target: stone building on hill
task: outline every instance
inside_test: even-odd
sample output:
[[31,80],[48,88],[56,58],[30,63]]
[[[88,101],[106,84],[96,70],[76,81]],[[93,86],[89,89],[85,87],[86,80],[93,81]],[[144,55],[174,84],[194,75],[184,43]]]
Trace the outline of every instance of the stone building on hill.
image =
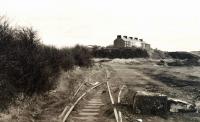
[[151,48],[150,44],[147,43],[142,40],[144,39],[141,39],[130,37],[118,35],[116,39],[114,41],[114,47],[119,48],[124,48],[128,47],[126,48],[130,47],[128,48],[132,47],[136,47],[143,48],[143,49],[150,50]]

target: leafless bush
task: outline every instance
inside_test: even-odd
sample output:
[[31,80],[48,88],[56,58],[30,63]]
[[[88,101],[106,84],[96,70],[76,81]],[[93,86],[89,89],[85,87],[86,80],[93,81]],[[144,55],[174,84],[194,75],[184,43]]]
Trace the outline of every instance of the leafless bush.
[[[81,46],[77,46],[71,49],[70,48],[58,49],[52,46],[46,46],[41,43],[37,35],[37,32],[30,28],[20,27],[11,27],[6,19],[0,18],[0,78],[0,98],[5,100],[10,97],[11,99],[16,94],[21,92],[31,96],[34,93],[41,93],[53,88],[56,80],[55,80],[59,75],[61,67],[66,71],[73,68],[74,65],[83,66],[89,66],[91,63],[90,55],[86,48]],[[8,95],[5,97],[6,93]]]
[[91,66],[92,61],[91,60],[91,54],[89,50],[85,47],[83,46],[77,45],[72,49],[72,53],[75,61],[75,65],[82,66],[86,66],[87,67]]
[[61,62],[61,66],[63,70],[67,71],[71,69],[73,69],[73,68],[75,64],[75,60],[72,53],[72,49],[68,48],[63,48],[62,50],[61,48],[61,53],[62,57],[61,55],[62,59]]

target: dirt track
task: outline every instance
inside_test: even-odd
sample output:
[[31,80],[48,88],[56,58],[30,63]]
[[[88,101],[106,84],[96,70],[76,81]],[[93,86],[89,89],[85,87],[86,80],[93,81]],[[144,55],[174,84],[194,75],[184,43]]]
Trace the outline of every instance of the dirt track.
[[[138,91],[147,91],[165,94],[171,97],[179,99],[184,100],[191,103],[198,103],[200,100],[200,67],[168,67],[155,65],[156,63],[155,61],[141,60],[143,61],[137,60],[126,62],[114,62],[114,61],[102,63],[102,64],[97,63],[93,68],[89,69],[79,69],[70,73],[65,73],[61,76],[60,83],[56,89],[48,93],[47,93],[46,97],[37,97],[35,101],[34,99],[29,106],[26,104],[26,108],[21,107],[21,111],[16,111],[19,109],[13,109],[14,113],[8,114],[8,118],[7,118],[1,122],[7,122],[11,121],[15,122],[22,121],[27,122],[31,121],[40,122],[57,122],[59,121],[58,117],[66,105],[70,105],[73,101],[72,98],[75,91],[82,82],[85,81],[92,83],[97,82],[102,82],[106,80],[106,70],[110,73],[110,77],[108,80],[110,84],[112,94],[116,103],[117,101],[117,97],[120,89],[124,84],[128,88]],[[106,86],[100,86],[102,87],[92,92],[84,98],[83,102],[80,103],[74,110],[72,114],[71,118],[76,117],[84,116],[85,112],[93,113],[90,111],[95,111],[99,115],[94,115],[93,120],[89,118],[88,121],[95,121],[97,122],[104,121],[110,122],[115,121],[113,111]],[[133,115],[131,111],[131,105],[129,109],[125,108],[119,108],[122,112],[123,122],[134,122],[138,119],[142,119],[145,122],[200,122],[200,113],[187,113],[183,114],[179,113],[171,113],[166,115],[160,116],[153,116]],[[98,105],[99,103],[99,108],[94,110],[86,108],[88,106]],[[77,96],[78,98],[81,94],[86,89],[91,85],[86,85],[83,89]],[[74,84],[68,84],[70,80]],[[76,122],[73,118],[70,122]],[[69,88],[75,88],[73,90]]]
[[[112,77],[110,80],[112,84],[113,82],[113,92],[118,92],[118,90],[117,90],[120,86],[124,84],[129,88],[138,91],[147,91],[151,92],[160,93],[167,95],[170,97],[175,98],[182,100],[184,100],[191,103],[198,103],[200,99],[199,100],[200,82],[200,68],[198,67],[167,67],[155,65],[156,63],[155,62],[145,61],[138,63],[138,61],[136,62],[127,63],[107,62],[105,63],[112,73]],[[179,113],[171,113],[167,115],[163,115],[162,117],[156,116],[145,116],[135,115],[131,114],[131,110],[129,113],[127,110],[123,113],[127,121],[133,121],[137,118],[141,118],[145,122],[199,122],[200,120],[200,114],[198,113],[187,113],[183,114]]]
[[[104,66],[99,66],[98,64],[95,66],[99,67],[98,72],[99,73],[93,73],[91,76],[89,81],[88,82],[89,84],[93,84],[96,82],[102,83],[103,84],[89,92],[86,95],[83,99],[84,100],[80,100],[78,104],[72,112],[67,120],[67,122],[114,122],[116,121],[114,115],[112,104],[110,98],[106,81],[108,81],[109,82],[107,74],[108,74],[109,70]],[[83,93],[81,91],[77,96],[77,97],[81,95]]]

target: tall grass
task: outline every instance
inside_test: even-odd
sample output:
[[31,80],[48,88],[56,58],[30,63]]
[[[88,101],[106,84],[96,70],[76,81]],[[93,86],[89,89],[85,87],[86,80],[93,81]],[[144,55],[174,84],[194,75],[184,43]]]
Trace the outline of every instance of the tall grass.
[[19,93],[24,93],[28,95],[31,95],[35,93],[41,93],[49,90],[53,88],[56,83],[56,79],[59,75],[59,74],[62,69],[66,71],[73,69],[74,65],[81,66],[85,66],[87,67],[91,65],[91,57],[89,51],[85,47],[77,45],[76,47],[72,48],[68,48],[58,49],[52,46],[43,45],[37,35],[37,32],[31,28],[21,27],[13,27],[9,25],[8,21],[1,17],[0,18],[0,109],[6,107],[5,103],[9,103],[14,96]]

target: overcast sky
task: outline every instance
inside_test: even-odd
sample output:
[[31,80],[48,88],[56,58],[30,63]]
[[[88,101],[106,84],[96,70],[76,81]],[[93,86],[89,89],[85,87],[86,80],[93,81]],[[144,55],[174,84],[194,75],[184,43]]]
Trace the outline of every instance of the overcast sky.
[[118,34],[142,38],[154,48],[171,51],[180,50],[200,50],[200,5],[199,0],[0,0],[0,15],[6,15],[12,24],[27,26],[33,27],[38,33],[43,43],[58,46],[56,47],[72,46],[76,44],[91,45],[95,44],[104,46],[112,44]]

